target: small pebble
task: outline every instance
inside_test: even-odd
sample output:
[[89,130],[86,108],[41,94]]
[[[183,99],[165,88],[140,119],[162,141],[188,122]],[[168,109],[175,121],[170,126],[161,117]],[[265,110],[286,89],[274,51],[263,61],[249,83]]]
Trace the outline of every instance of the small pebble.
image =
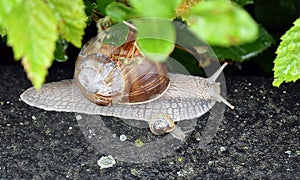
[[220,149],[221,152],[223,152],[227,149],[225,147],[221,146]]
[[76,120],[81,120],[82,118],[82,116],[80,115],[76,115]]
[[97,162],[97,163],[100,167],[101,169],[106,168],[112,167],[115,163],[116,165],[116,162],[114,158],[110,155],[106,156],[102,156]]
[[291,155],[292,152],[289,150],[284,152],[287,153],[285,154]]
[[125,141],[127,139],[126,135],[122,134],[120,136],[120,140],[123,141]]

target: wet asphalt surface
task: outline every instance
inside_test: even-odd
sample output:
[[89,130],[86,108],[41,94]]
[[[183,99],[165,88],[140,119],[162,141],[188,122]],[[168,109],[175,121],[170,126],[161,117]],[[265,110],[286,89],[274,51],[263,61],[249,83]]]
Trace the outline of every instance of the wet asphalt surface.
[[[271,87],[272,79],[257,77],[227,77],[227,100],[237,107],[233,110],[226,107],[225,113],[217,132],[211,141],[206,146],[199,146],[199,138],[205,125],[208,114],[198,119],[195,129],[190,135],[186,141],[169,155],[151,162],[143,163],[134,163],[116,159],[116,164],[109,168],[101,169],[97,162],[101,157],[110,154],[101,152],[101,146],[95,147],[88,139],[85,132],[80,126],[73,113],[49,112],[29,106],[19,99],[19,95],[31,85],[20,65],[0,66],[0,179],[8,178],[43,179],[55,178],[61,179],[185,179],[245,178],[300,179],[300,82],[285,84],[279,88]],[[129,126],[123,122],[114,118],[104,117],[106,124],[117,138],[122,134],[126,134],[128,142],[134,142],[138,139],[146,143],[155,139],[147,129],[141,129]],[[73,70],[69,68],[52,68],[47,79],[50,82],[72,77]],[[133,156],[134,153],[127,156]]]

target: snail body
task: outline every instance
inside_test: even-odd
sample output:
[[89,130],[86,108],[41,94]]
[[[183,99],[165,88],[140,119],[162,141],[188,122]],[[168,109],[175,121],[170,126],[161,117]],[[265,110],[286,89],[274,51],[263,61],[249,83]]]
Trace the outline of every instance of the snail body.
[[218,77],[226,65],[226,62],[211,78],[204,78],[196,76],[168,73],[164,65],[148,61],[135,47],[131,40],[120,47],[104,45],[100,48],[96,48],[98,39],[94,38],[87,43],[81,51],[77,59],[74,76],[74,80],[66,80],[44,84],[40,90],[30,88],[21,94],[21,99],[28,104],[45,110],[54,111],[76,112],[96,115],[113,116],[126,119],[134,119],[149,122],[150,129],[154,134],[159,135],[169,132],[174,132],[174,136],[180,139],[184,138],[184,134],[176,127],[174,122],[199,117],[209,111],[214,105],[216,101],[220,101],[233,108],[220,94],[220,90],[219,83],[215,82]]
[[[141,120],[149,122],[153,115],[164,113],[169,115],[173,120],[175,122],[182,120],[199,117],[206,113],[217,101],[221,101],[218,96],[213,96],[220,92],[218,84],[214,83],[210,86],[211,82],[207,79],[195,76],[176,74],[169,73],[170,85],[167,91],[158,99],[146,103],[138,104],[124,104],[118,103],[111,106],[101,106],[97,105],[83,96],[79,87],[74,82],[74,80],[64,80],[57,82],[45,83],[42,88],[39,90],[34,89],[33,87],[28,89],[21,94],[21,99],[28,104],[49,111],[59,111],[84,113],[94,115],[114,116],[120,118]],[[211,96],[210,91],[214,91]]]

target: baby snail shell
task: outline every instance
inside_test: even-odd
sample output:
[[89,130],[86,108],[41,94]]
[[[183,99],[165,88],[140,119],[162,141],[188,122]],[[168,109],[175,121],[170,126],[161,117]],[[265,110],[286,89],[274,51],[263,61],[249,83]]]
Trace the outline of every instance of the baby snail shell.
[[171,117],[166,114],[155,114],[151,119],[149,123],[149,127],[152,133],[156,135],[162,135],[170,132],[174,130],[176,126],[174,122]]
[[82,52],[81,51],[76,62],[76,65],[74,78],[82,93],[87,99],[97,104],[106,106],[114,103],[129,104],[140,104],[155,100],[161,96],[169,88],[169,81],[167,69],[164,64],[152,62],[146,59],[138,50],[135,46],[134,41],[127,42],[119,47],[113,47],[102,43],[101,49],[93,54],[85,49],[98,49],[93,46],[98,43],[92,42],[98,39],[94,39],[89,42]]

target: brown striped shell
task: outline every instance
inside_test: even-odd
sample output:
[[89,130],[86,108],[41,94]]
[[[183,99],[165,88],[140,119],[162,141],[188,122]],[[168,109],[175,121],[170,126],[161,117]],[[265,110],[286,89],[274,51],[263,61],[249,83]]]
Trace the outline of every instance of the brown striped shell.
[[[89,100],[99,105],[110,105],[114,103],[138,104],[148,102],[157,99],[166,91],[169,86],[168,72],[164,64],[152,62],[146,59],[135,46],[134,41],[127,42],[119,47],[98,43],[98,39],[96,38],[90,40],[81,51],[77,59],[74,78],[82,93]],[[95,47],[101,45],[101,48]]]

